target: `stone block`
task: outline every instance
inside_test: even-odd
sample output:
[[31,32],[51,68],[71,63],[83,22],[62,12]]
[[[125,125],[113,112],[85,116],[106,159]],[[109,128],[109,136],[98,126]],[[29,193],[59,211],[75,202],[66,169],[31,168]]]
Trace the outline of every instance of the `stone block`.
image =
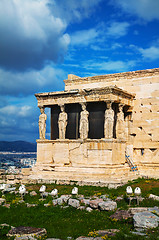
[[159,201],[159,196],[153,195],[155,194],[151,194],[150,193],[149,198],[153,198],[151,199]]
[[125,162],[125,143],[113,143],[112,156],[112,164],[124,164]]
[[58,204],[57,199],[53,199],[52,202],[54,207],[55,206]]
[[[99,165],[97,166],[108,164],[112,164],[112,150],[98,150],[94,149],[96,150],[88,150],[88,154],[87,163],[90,165]],[[100,162],[99,160],[100,158]]]
[[158,217],[152,213],[151,213],[147,211],[143,212],[136,213],[133,217],[134,223],[134,227],[139,228],[154,228],[158,227],[159,217]]
[[69,164],[69,148],[68,143],[63,143],[57,142],[59,143],[55,143],[53,147],[53,159],[55,164],[62,166],[65,164]]
[[90,200],[89,204],[91,208],[96,209],[98,208],[99,203],[103,202],[103,199],[97,199],[95,200]]
[[82,199],[81,202],[82,203],[86,205],[89,205],[90,201],[89,199]]
[[99,203],[99,206],[100,210],[105,211],[111,211],[116,209],[117,207],[117,203],[113,201],[105,201],[107,202],[103,202]]
[[23,168],[21,171],[22,174],[26,176],[29,176],[31,171],[31,168]]
[[73,206],[71,207],[78,208],[80,205],[80,201],[79,200],[70,198],[68,202],[68,205]]
[[92,212],[94,210],[90,207],[87,207],[86,210],[88,212]]
[[43,142],[38,142],[37,145],[37,164],[40,163],[50,163],[52,160],[52,143],[50,143],[42,141]]
[[62,198],[57,198],[57,203],[58,205],[62,205],[64,202]]
[[69,143],[69,161],[70,161],[72,166],[76,166],[83,165],[85,163],[86,159],[85,159],[87,155],[87,145],[86,143],[82,143],[82,145],[80,142],[76,143],[77,142],[71,143],[73,142]]
[[0,204],[1,206],[4,202],[5,203],[6,200],[4,198],[0,198]]

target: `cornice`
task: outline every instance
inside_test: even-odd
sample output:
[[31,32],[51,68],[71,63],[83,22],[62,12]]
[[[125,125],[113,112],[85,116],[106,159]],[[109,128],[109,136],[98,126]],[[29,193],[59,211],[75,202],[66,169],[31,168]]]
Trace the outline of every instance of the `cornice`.
[[108,86],[110,87],[86,89],[78,90],[77,89],[73,90],[63,91],[57,92],[39,93],[35,94],[37,100],[44,99],[42,100],[49,99],[56,99],[65,98],[74,97],[72,98],[78,97],[94,95],[104,95],[111,94],[120,96],[125,98],[132,99],[136,96],[132,94],[131,94],[126,91],[121,89],[116,86]]
[[95,81],[96,82],[104,80],[108,81],[111,80],[119,80],[124,78],[128,79],[135,78],[139,78],[151,76],[159,75],[159,68],[153,68],[155,69],[150,69],[142,70],[127,72],[117,73],[113,74],[101,75],[89,77],[84,77],[71,79],[72,80],[68,79],[64,80],[65,84],[68,85],[70,83],[80,82],[79,83],[91,82]]

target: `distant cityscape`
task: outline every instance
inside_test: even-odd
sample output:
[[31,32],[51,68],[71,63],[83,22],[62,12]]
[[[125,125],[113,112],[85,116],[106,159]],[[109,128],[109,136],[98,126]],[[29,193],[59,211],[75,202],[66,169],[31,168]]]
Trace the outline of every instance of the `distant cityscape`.
[[16,173],[16,171],[21,169],[22,168],[27,168],[32,167],[35,165],[36,161],[36,144],[26,142],[22,141],[10,142],[0,141],[0,169],[6,169],[4,170],[9,171],[12,173]]

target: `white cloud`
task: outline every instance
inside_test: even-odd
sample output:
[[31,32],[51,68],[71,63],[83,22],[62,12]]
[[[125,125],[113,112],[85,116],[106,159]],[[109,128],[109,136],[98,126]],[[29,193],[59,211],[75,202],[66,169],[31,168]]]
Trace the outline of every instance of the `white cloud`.
[[128,22],[112,22],[108,28],[107,29],[107,35],[113,37],[118,38],[123,36],[127,34],[128,30],[128,29],[130,25]]
[[[95,27],[97,28],[92,28],[90,29],[77,31],[73,33],[70,37],[71,37],[71,43],[72,45],[87,46],[91,44],[91,48],[96,51],[101,51],[105,49],[106,49],[106,45],[103,49],[103,45],[102,47],[101,44],[104,44],[105,46],[106,38],[110,37],[113,38],[119,38],[127,34],[130,24],[126,22],[113,22],[105,29],[103,29],[103,25]],[[98,46],[97,44],[98,42]]]
[[78,22],[85,18],[89,17],[92,12],[95,11],[96,11],[98,4],[103,0],[90,0],[92,1],[84,0],[54,0],[49,2],[49,6],[50,6],[52,13],[53,11],[54,16],[60,16],[60,18],[64,18],[67,23],[72,22]]
[[86,46],[95,41],[95,39],[99,36],[99,32],[95,29],[93,28],[91,29],[78,31],[73,34],[72,33],[71,40],[71,44],[74,45],[86,45]]
[[126,12],[132,15],[136,15],[138,17],[147,21],[151,21],[155,19],[159,19],[159,0],[112,0],[112,2],[115,6],[119,6],[120,7]]
[[[16,105],[7,105],[7,106],[0,108],[0,127],[1,125],[0,139],[5,140],[7,139],[8,141],[11,140],[11,141],[18,140],[29,140],[35,141],[38,135],[38,126],[37,109],[33,109],[31,106],[27,105],[22,106]],[[36,125],[34,124],[36,121]]]
[[159,47],[153,46],[150,47],[145,49],[141,48],[138,49],[144,58],[152,60],[156,60],[159,59]]
[[19,96],[22,95],[29,95],[39,91],[43,91],[44,87],[46,90],[48,87],[48,91],[51,91],[56,89],[60,90],[63,88],[62,84],[62,80],[67,76],[63,70],[56,68],[54,68],[48,65],[40,71],[32,70],[23,73],[7,71],[0,69],[0,94],[3,95]]
[[69,35],[64,33],[67,25],[63,19],[54,16],[51,12],[48,6],[50,0],[12,0],[8,1],[4,0],[0,0],[0,36],[1,34],[0,43],[0,65],[6,68],[14,69],[23,70],[31,68],[35,68],[39,69],[42,68],[46,60],[57,62],[66,53],[69,42]]
[[42,69],[46,63],[52,61],[56,63],[62,61],[67,51],[70,40],[69,36],[66,31],[68,25],[73,22],[80,21],[84,18],[88,17],[94,11],[101,0],[90,0],[92,1],[82,0],[78,1],[74,0],[65,1],[61,0],[8,0],[10,1],[2,0],[0,2],[0,65],[6,69],[22,71],[30,69]]
[[[36,141],[34,140],[38,138],[38,121],[40,113],[40,111],[38,107],[37,106],[37,102],[34,96],[23,98],[19,103],[18,98],[14,97],[8,98],[8,105],[4,106],[0,108],[0,124],[1,128],[0,135],[0,139],[5,140],[10,140],[12,141],[17,140],[21,140]],[[47,116],[48,116],[46,125],[47,129],[47,132],[50,132],[50,109],[46,107],[46,111]]]
[[114,49],[122,48],[122,45],[118,43],[114,43],[111,47],[111,49],[116,50]]
[[31,106],[22,106],[20,109],[18,114],[23,117],[25,117],[29,115],[30,114]]
[[22,117],[26,117],[31,115],[33,110],[32,110],[31,106],[20,106],[12,105],[8,105],[4,107],[3,106],[0,110],[0,113],[3,115],[14,116],[19,117],[17,116]]
[[109,61],[105,62],[107,61],[101,62],[94,62],[90,61],[87,65],[87,62],[85,66],[87,69],[94,69],[100,71],[117,72],[128,71],[135,65],[135,61],[126,61],[128,62],[120,61]]

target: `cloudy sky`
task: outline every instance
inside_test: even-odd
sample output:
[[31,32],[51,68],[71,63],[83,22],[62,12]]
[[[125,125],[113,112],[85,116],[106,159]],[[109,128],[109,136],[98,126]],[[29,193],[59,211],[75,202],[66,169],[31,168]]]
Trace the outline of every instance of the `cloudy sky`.
[[[37,106],[37,102],[34,94],[38,92],[64,90],[63,80],[67,79],[67,75],[72,73],[81,77],[145,69],[155,68],[159,67],[159,0],[61,0],[0,0],[0,140],[12,141],[17,140],[24,140],[34,142],[38,137],[38,117],[40,112]],[[47,136],[49,139],[49,111],[47,110],[48,117],[47,128]]]

